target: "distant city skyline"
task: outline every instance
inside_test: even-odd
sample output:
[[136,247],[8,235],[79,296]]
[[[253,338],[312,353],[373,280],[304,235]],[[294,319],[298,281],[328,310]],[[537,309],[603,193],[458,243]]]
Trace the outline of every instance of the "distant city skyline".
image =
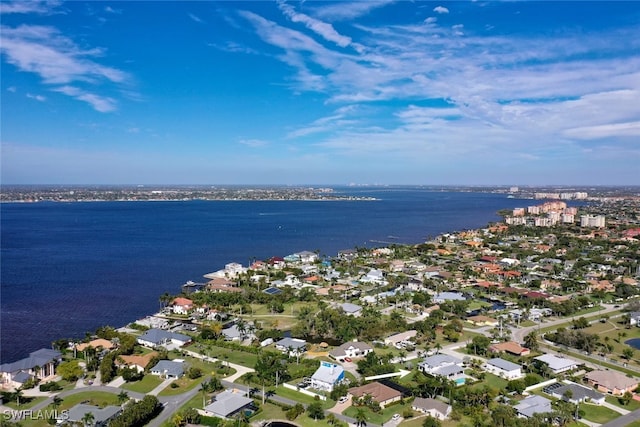
[[640,2],[416,2],[377,0],[352,2],[330,1],[66,2],[54,1],[1,1],[1,179],[3,184],[131,184],[294,185],[298,184],[527,185],[640,185]]

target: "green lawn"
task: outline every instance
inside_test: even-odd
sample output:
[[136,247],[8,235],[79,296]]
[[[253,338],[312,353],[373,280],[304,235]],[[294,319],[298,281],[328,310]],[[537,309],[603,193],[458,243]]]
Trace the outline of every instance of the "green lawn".
[[116,394],[98,391],[88,391],[81,393],[71,395],[63,399],[63,401],[59,409],[61,410],[70,408],[76,405],[76,404],[84,402],[88,404],[103,407],[110,405],[118,405],[118,398]]
[[3,405],[9,408],[19,410],[28,409],[41,402],[47,398],[45,397],[33,397],[23,396],[20,400],[20,404],[18,407],[16,399],[8,400],[3,403]]
[[128,382],[122,385],[121,388],[132,391],[142,393],[148,393],[156,387],[162,383],[162,379],[156,375],[146,374],[141,380],[134,382]]
[[484,385],[488,385],[490,387],[497,390],[504,390],[508,383],[508,381],[497,376],[489,373],[485,373],[484,379],[470,386],[470,387],[474,388],[483,387]]
[[365,407],[359,407],[351,406],[344,411],[343,414],[350,417],[355,418],[359,408],[364,409],[367,417],[367,421],[374,424],[381,425],[386,422],[390,420],[395,413],[402,414],[406,408],[411,408],[411,403],[395,403],[383,409],[380,413],[376,413],[372,412],[369,408]]
[[[301,403],[307,405],[315,402],[315,398],[311,396],[289,389],[283,387],[283,386],[279,386],[275,391],[278,396],[281,396]],[[323,408],[326,409],[333,407],[336,402],[328,398],[326,401],[321,401]]]
[[596,423],[603,424],[616,418],[622,415],[610,409],[605,407],[591,404],[581,404],[580,408],[584,413],[584,417],[585,419]]
[[[158,395],[161,396],[171,396],[181,394],[190,390],[200,385],[204,378],[205,377],[200,377],[196,379],[191,379],[186,376],[182,376],[184,377],[175,380],[161,391]],[[176,384],[177,386],[172,386],[172,384]]]
[[640,402],[639,402],[635,400],[631,400],[628,405],[624,405],[620,403],[617,397],[611,396],[606,396],[605,400],[609,403],[619,407],[630,411],[634,411],[638,409],[640,409]]

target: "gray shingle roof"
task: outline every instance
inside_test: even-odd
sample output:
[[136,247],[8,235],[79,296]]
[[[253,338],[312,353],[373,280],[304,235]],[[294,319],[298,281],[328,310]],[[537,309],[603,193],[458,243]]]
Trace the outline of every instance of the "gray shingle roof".
[[494,366],[506,371],[511,371],[515,370],[520,369],[520,365],[518,365],[509,361],[499,358],[493,358],[489,360],[488,359],[487,364]]
[[37,366],[41,367],[53,361],[61,358],[61,354],[58,350],[44,349],[40,349],[29,354],[29,357],[11,363],[7,363],[0,365],[0,372],[5,372],[9,373],[32,369]]
[[234,393],[230,390],[226,390],[218,394],[214,402],[204,407],[205,411],[209,412],[221,417],[227,417],[253,402],[251,399],[240,394]]

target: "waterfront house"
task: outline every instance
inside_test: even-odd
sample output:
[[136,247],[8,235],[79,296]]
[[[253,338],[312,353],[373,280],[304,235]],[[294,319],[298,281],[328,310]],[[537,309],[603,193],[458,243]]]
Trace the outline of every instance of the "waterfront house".
[[75,347],[77,351],[84,351],[90,347],[94,349],[98,349],[100,348],[104,350],[110,350],[116,347],[111,341],[102,338],[98,338],[93,340],[86,343],[81,343],[76,345]]
[[629,377],[619,372],[608,370],[594,370],[586,374],[584,378],[587,380],[588,384],[597,389],[598,391],[616,396],[621,396],[627,391],[631,392],[637,388],[639,384],[638,378]]
[[118,416],[122,412],[122,408],[119,406],[106,406],[102,408],[88,404],[80,403],[70,408],[66,413],[62,425],[78,425],[76,424],[86,425],[84,420],[85,414],[90,413],[93,417],[92,426],[97,427],[104,427],[108,426],[109,422]]
[[203,408],[204,415],[206,416],[227,419],[233,418],[235,414],[245,410],[248,414],[254,412],[256,408],[251,398],[247,397],[245,393],[238,390],[232,390],[228,389],[215,396],[215,400],[211,403]]
[[115,363],[118,368],[134,368],[139,372],[143,372],[154,357],[158,356],[157,352],[154,351],[143,355],[121,355],[117,357]]
[[155,366],[150,369],[150,373],[153,375],[159,376],[166,379],[176,379],[182,377],[184,373],[184,364],[182,361],[160,360]]
[[466,320],[471,323],[475,326],[497,326],[499,322],[498,320],[493,318],[481,315],[475,315],[477,316],[472,316],[467,318]]
[[402,392],[394,389],[378,382],[373,382],[362,386],[350,388],[348,391],[352,396],[359,399],[368,396],[375,402],[377,402],[382,408],[392,403],[398,401],[402,398]]
[[186,298],[178,297],[173,300],[172,306],[172,310],[174,314],[185,315],[189,314],[189,313],[193,308],[193,301]]
[[412,403],[412,409],[415,411],[426,414],[434,418],[441,420],[446,420],[449,416],[452,410],[452,407],[446,403],[436,399],[416,397]]
[[553,410],[550,400],[544,397],[537,395],[532,395],[527,397],[521,401],[514,407],[518,416],[522,418],[528,418],[532,417],[536,414],[540,414],[551,413]]
[[373,348],[368,344],[364,342],[347,342],[334,349],[329,352],[329,357],[333,358],[339,361],[343,361],[346,357],[353,358],[366,356],[368,353],[373,352]]
[[45,349],[41,349],[30,353],[28,357],[11,363],[5,363],[0,366],[0,381],[3,388],[16,388],[20,387],[30,378],[34,377],[40,380],[52,378],[55,374],[55,369],[57,365],[62,359],[62,355],[58,350]]
[[311,377],[311,387],[318,390],[329,392],[333,390],[334,386],[344,380],[345,376],[344,369],[339,365],[328,362],[322,361],[320,366]]
[[141,345],[152,348],[159,346],[165,347],[169,349],[178,348],[183,346],[191,341],[190,337],[186,335],[158,329],[150,329],[144,333],[144,334],[137,338],[137,342]]
[[484,370],[500,377],[504,378],[508,380],[512,380],[524,377],[520,365],[516,364],[500,358],[493,358],[486,361],[484,366]]
[[433,297],[433,302],[439,304],[443,303],[447,301],[466,301],[466,298],[461,294],[463,293],[455,292],[443,292],[438,294]]

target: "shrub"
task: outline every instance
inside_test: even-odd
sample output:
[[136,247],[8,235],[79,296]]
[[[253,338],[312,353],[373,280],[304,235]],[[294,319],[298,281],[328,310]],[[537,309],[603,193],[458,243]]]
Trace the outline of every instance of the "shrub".
[[51,382],[45,383],[40,385],[39,388],[40,391],[45,392],[55,391],[62,390],[62,386],[60,386],[57,382],[53,381]]

